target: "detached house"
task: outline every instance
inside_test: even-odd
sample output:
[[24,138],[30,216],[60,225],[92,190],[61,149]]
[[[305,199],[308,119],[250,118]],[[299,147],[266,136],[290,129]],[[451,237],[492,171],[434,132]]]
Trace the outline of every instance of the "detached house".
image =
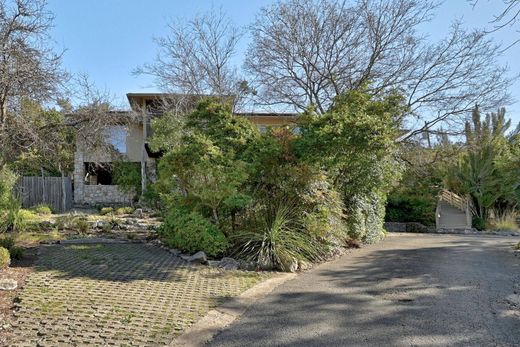
[[[184,107],[195,104],[201,96],[194,96],[154,93],[128,93],[127,96],[132,112],[138,112],[142,115],[140,119],[124,126],[113,126],[107,129],[107,140],[122,156],[126,161],[134,163],[140,168],[143,188],[146,184],[147,178],[153,181],[156,171],[156,162],[160,154],[152,152],[147,142],[152,133],[150,120],[163,114],[165,100],[182,101]],[[111,153],[91,149],[78,142],[74,162],[74,202],[78,205],[127,204],[132,202],[134,194],[124,192],[118,186],[113,183],[111,164],[115,159]],[[234,113],[238,116],[245,117],[258,126],[262,131],[268,127],[275,127],[289,125],[295,121],[297,114],[293,113]],[[125,112],[121,112],[123,116]]]

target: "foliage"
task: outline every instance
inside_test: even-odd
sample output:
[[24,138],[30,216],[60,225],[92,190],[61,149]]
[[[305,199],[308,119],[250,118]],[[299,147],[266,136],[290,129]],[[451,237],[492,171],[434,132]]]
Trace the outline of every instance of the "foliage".
[[436,225],[435,224],[436,195],[431,192],[420,192],[424,195],[416,194],[404,194],[396,193],[389,195],[387,200],[385,220],[389,222],[418,222],[428,226]]
[[11,250],[15,245],[15,240],[13,237],[9,237],[5,236],[5,237],[0,238],[0,247],[2,247],[8,250]]
[[375,99],[367,93],[354,90],[337,99],[333,109],[321,116],[309,112],[300,123],[302,137],[296,145],[298,155],[306,161],[325,168],[335,188],[341,193],[346,209],[349,226],[349,235],[364,241],[372,242],[384,236],[382,226],[384,215],[382,208],[386,200],[386,195],[400,178],[401,167],[394,158],[397,149],[394,141],[397,136],[397,129],[399,125],[398,117],[406,108],[400,95],[392,93],[381,99]]
[[85,218],[80,218],[82,217],[75,219],[74,225],[75,229],[81,233],[85,233],[89,230],[90,226],[88,222]]
[[23,258],[25,251],[25,249],[21,247],[16,246],[14,247],[13,247],[9,250],[11,259],[19,260]]
[[219,231],[217,227],[200,214],[194,211],[189,212],[178,209],[171,209],[160,228],[160,234],[166,245],[170,247],[177,248],[185,252],[194,253],[198,251],[203,251],[209,256],[214,257],[224,253],[228,247],[228,242],[223,233]]
[[111,207],[102,207],[100,211],[100,215],[105,215],[110,214],[114,212],[114,209]]
[[19,202],[15,199],[13,191],[18,178],[16,174],[10,170],[5,166],[0,167],[0,231],[12,230],[15,226],[17,214],[19,209]]
[[502,216],[497,218],[492,221],[490,226],[492,230],[497,230],[516,231],[520,230],[520,229],[516,221],[516,219],[514,215],[509,215],[507,216]]
[[350,203],[347,207],[347,223],[349,236],[356,240],[360,240],[366,243],[374,243],[380,240],[384,237],[385,233],[383,226],[385,214],[385,201],[384,197],[375,192],[369,194],[356,196],[350,199]]
[[179,203],[206,216],[210,216],[215,224],[219,224],[248,202],[248,198],[238,191],[245,182],[248,176],[248,164],[239,158],[240,154],[257,134],[257,130],[247,120],[233,116],[229,107],[208,100],[200,103],[196,110],[187,116],[185,128],[177,130],[183,132],[180,145],[166,153],[159,164],[159,180],[157,184],[157,188],[164,201],[165,206],[171,206],[172,202]]
[[40,215],[49,215],[53,213],[51,208],[49,205],[41,204],[36,206],[35,206],[30,209],[33,212]]
[[0,247],[0,269],[2,269],[9,266],[11,261],[10,255],[9,251],[5,248],[4,247]]
[[[263,266],[286,269],[299,261],[315,261],[328,255],[338,247],[348,245],[352,237],[371,243],[383,236],[384,203],[388,192],[401,172],[394,159],[396,130],[399,123],[395,115],[403,111],[402,98],[395,94],[390,94],[381,99],[376,99],[363,92],[353,92],[338,99],[333,109],[322,116],[310,110],[300,122],[301,133],[297,134],[292,127],[270,128],[263,134],[245,118],[234,116],[228,106],[210,100],[202,101],[192,113],[183,116],[181,126],[171,137],[173,144],[165,132],[153,138],[154,145],[166,152],[159,163],[159,179],[153,187],[160,197],[167,220],[164,227],[171,231],[164,237],[179,247],[187,242],[181,232],[183,225],[194,224],[203,230],[210,228],[220,232],[231,242],[237,255],[259,263]],[[208,246],[194,244],[189,246],[195,251]],[[195,236],[190,234],[189,240],[196,240]]]
[[130,206],[125,206],[127,207],[122,207],[118,208],[114,211],[116,215],[120,215],[131,214],[133,213],[135,209],[134,208]]
[[[515,210],[520,202],[520,167],[518,133],[518,129],[510,134],[506,133],[511,123],[505,119],[505,109],[499,109],[497,113],[487,114],[483,121],[479,109],[475,108],[472,114],[472,119],[466,123],[465,132],[467,150],[462,155],[459,161],[450,171],[446,180],[447,187],[461,195],[468,195],[471,199],[475,214],[485,225],[491,213],[501,218]],[[476,224],[481,228],[480,222]]]
[[486,226],[486,221],[483,217],[477,216],[473,216],[472,219],[472,227],[480,231],[485,230]]
[[141,195],[141,172],[140,163],[120,161],[115,161],[112,166],[113,182],[120,187],[122,191],[129,193],[135,193],[137,197]]
[[278,206],[272,211],[267,211],[263,214],[259,214],[264,218],[255,218],[249,228],[251,230],[238,233],[233,238],[236,249],[235,253],[240,257],[248,261],[253,261],[261,267],[267,269],[277,269],[288,272],[295,261],[315,261],[321,259],[322,255],[319,244],[307,233],[303,231],[295,216],[290,215],[295,212],[289,207],[285,206]]

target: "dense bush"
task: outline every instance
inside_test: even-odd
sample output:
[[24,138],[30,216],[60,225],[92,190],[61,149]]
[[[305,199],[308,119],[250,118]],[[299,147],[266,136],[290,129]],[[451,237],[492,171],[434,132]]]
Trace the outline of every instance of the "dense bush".
[[176,248],[191,254],[199,251],[203,251],[209,256],[213,257],[224,253],[229,246],[225,236],[217,227],[197,212],[189,212],[178,209],[171,209],[160,228],[160,234],[163,240],[169,247]]
[[0,239],[0,247],[6,248],[8,250],[12,249],[15,245],[15,241],[14,238],[6,236],[1,238]]
[[44,204],[40,204],[31,208],[30,210],[37,214],[42,215],[49,215],[53,213],[53,212],[50,206]]
[[15,230],[19,224],[20,220],[18,213],[21,204],[15,199],[13,191],[18,178],[17,175],[10,170],[5,166],[0,167],[0,232],[11,230]]
[[10,264],[10,256],[9,252],[6,248],[2,247],[0,247],[0,269],[2,269],[9,266]]
[[133,213],[135,209],[134,208],[130,206],[125,206],[127,207],[121,207],[116,209],[114,212],[116,215],[120,215],[131,214]]
[[297,267],[299,261],[307,261],[311,262],[323,258],[323,252],[320,243],[303,230],[296,216],[290,216],[295,212],[288,206],[279,206],[273,210],[262,213],[257,213],[256,217],[247,228],[249,231],[240,232],[233,237],[236,249],[235,254],[241,258],[254,262],[264,269],[279,269],[284,271],[288,271],[293,267]]
[[110,214],[114,212],[114,209],[111,207],[102,207],[100,210],[100,215],[106,215]]
[[19,260],[23,258],[25,251],[25,249],[21,247],[15,246],[9,250],[9,251],[11,259],[14,259]]
[[418,196],[395,193],[388,196],[386,210],[386,221],[391,222],[418,222],[428,226],[432,226],[435,225],[436,196],[430,192],[429,192],[422,196]]
[[134,193],[136,200],[141,194],[141,170],[140,163],[119,161],[113,163],[112,171],[114,184],[118,185],[124,192],[130,193]]
[[[331,111],[319,116],[310,111],[299,122],[301,133],[297,133],[290,127],[269,129],[263,134],[246,119],[232,115],[230,107],[208,100],[200,103],[195,111],[182,117],[174,129],[158,120],[153,126],[161,125],[152,141],[156,149],[166,152],[159,163],[159,179],[153,187],[159,197],[166,216],[161,235],[167,244],[191,252],[203,250],[212,255],[225,251],[229,242],[239,257],[257,262],[261,266],[287,270],[299,261],[316,261],[325,257],[339,247],[352,243],[352,237],[367,242],[374,242],[383,236],[384,205],[387,192],[399,175],[399,167],[393,159],[397,123],[393,117],[401,110],[401,99],[394,94],[380,100],[374,100],[365,92],[352,92],[338,100]],[[219,240],[217,250],[209,247],[216,242],[212,238]]]

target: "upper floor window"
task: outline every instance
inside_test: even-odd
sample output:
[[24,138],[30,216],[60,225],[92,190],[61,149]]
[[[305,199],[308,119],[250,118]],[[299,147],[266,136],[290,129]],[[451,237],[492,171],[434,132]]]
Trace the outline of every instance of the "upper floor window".
[[126,154],[127,152],[126,139],[127,135],[127,131],[126,127],[122,126],[114,126],[106,130],[106,137],[108,144],[112,146],[115,150],[122,154]]

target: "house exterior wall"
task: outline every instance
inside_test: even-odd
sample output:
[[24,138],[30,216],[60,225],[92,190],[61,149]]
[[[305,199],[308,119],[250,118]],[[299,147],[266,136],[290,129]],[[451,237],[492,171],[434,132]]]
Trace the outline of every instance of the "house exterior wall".
[[105,156],[95,155],[84,150],[79,146],[75,154],[74,167],[74,203],[80,205],[114,204],[130,204],[133,200],[134,194],[124,192],[116,185],[91,185],[85,184],[84,179],[86,173],[84,163],[86,162],[95,161],[92,159],[101,159],[106,162],[108,158]]

